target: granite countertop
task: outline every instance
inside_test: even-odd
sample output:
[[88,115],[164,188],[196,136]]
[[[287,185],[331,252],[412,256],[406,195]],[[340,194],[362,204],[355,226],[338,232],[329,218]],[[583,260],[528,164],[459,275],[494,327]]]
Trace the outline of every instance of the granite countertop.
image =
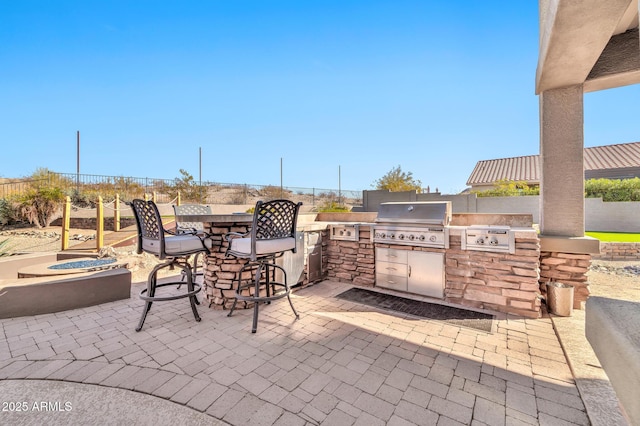
[[[197,222],[220,223],[251,223],[254,215],[250,213],[234,213],[232,214],[217,214],[195,215],[176,215],[176,220],[180,222]],[[372,222],[358,222],[336,221],[313,221],[305,220],[304,215],[299,216],[297,229],[304,231],[314,231],[327,229],[331,225],[348,225],[371,226],[376,224]],[[452,235],[461,235],[468,226],[450,225],[449,230]],[[514,226],[509,229],[517,233],[523,233],[538,232],[532,227],[520,227]]]
[[[194,222],[217,223],[251,223],[254,215],[250,213],[233,213],[231,214],[207,214],[185,215],[176,215],[176,221],[181,222]],[[328,226],[338,224],[356,224],[362,226],[368,226],[373,224],[371,223],[337,222],[319,221],[310,221],[304,220],[304,216],[300,215],[298,221],[297,229],[305,231],[314,231],[326,229]]]
[[181,222],[202,222],[217,223],[240,222],[251,222],[253,218],[253,214],[247,213],[233,213],[231,214],[204,214],[182,215],[176,215],[176,221]]

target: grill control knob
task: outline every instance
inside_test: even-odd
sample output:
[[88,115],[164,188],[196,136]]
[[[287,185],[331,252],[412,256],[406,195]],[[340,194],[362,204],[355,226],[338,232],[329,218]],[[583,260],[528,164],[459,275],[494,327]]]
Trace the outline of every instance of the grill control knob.
[[429,237],[429,241],[434,242],[436,242],[437,238],[435,235],[433,235]]
[[341,236],[344,235],[344,231],[342,230],[341,229],[339,233]]
[[399,234],[398,237],[398,239],[403,240],[404,240],[405,237],[404,234]]
[[389,234],[389,238],[392,239],[396,238],[395,237],[395,234],[391,233],[393,234]]
[[426,240],[426,236],[424,235],[420,235],[419,238],[420,241],[424,241]]
[[351,236],[351,231],[346,231],[346,235],[349,236]]
[[492,237],[490,241],[489,240],[489,244],[494,246],[498,245],[498,241],[496,237]]
[[384,232],[379,234],[380,238],[384,238],[383,239],[387,236],[386,235]]
[[481,245],[483,245],[485,242],[483,237],[478,237],[476,240],[476,244]]
[[416,238],[415,237],[413,234],[410,234],[408,237],[409,240],[412,241]]

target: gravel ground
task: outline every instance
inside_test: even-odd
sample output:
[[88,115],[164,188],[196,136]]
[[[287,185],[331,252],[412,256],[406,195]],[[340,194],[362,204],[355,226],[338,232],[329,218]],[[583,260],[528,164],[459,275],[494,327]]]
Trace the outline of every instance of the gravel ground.
[[[590,290],[592,295],[622,299],[640,301],[640,261],[613,261],[593,260],[589,274]],[[60,226],[40,229],[30,228],[8,229],[0,231],[0,244],[4,240],[9,240],[4,247],[0,247],[0,256],[4,253],[24,253],[54,251],[59,251],[61,247],[61,241]],[[140,255],[136,253],[136,244],[130,246],[115,248],[115,255],[118,259],[129,263],[129,268],[133,274],[132,281],[137,282],[145,281],[149,271],[158,263],[154,257],[144,253]],[[95,232],[79,229],[71,229],[69,246],[72,250],[74,245],[95,237]],[[108,255],[114,256],[113,252]]]
[[640,302],[640,261],[608,261],[594,260],[588,275],[589,279],[591,295]]

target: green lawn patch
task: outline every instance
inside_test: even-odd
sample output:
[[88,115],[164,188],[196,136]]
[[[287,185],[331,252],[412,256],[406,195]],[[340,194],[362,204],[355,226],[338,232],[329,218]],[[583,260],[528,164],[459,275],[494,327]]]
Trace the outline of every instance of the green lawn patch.
[[589,231],[584,233],[591,237],[596,238],[603,242],[640,242],[640,233],[628,233],[606,232],[593,232]]

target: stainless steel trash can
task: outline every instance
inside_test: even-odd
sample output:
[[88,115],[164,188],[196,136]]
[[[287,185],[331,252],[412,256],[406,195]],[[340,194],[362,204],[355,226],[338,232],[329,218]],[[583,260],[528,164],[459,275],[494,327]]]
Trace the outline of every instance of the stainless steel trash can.
[[551,313],[560,316],[571,316],[573,311],[574,287],[570,285],[558,282],[548,282],[546,287],[547,289],[547,305]]

